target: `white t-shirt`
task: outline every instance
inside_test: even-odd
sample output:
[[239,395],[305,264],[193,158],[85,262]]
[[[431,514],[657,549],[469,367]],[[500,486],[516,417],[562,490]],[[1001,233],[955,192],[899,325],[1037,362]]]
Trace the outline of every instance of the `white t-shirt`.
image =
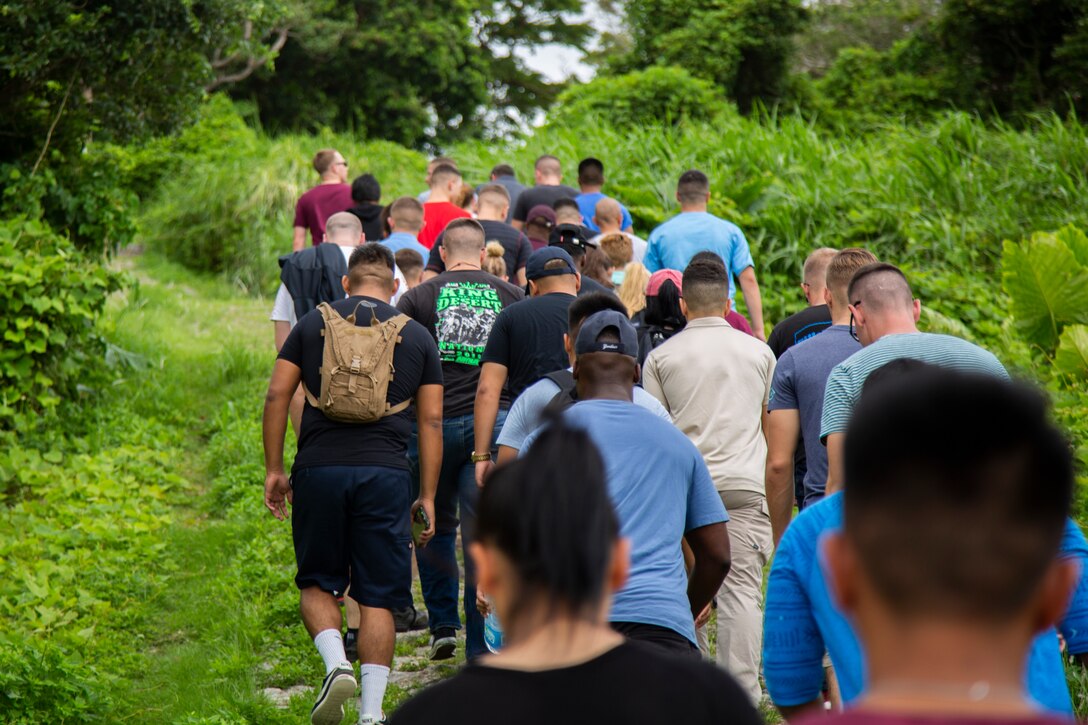
[[[282,282],[278,289],[270,317],[270,321],[287,321],[293,329],[297,321],[292,298]],[[398,267],[394,266],[394,278],[400,282],[397,293],[391,299],[390,304],[395,306],[407,289],[407,282]],[[339,246],[345,257],[345,263],[349,260],[355,247]]]

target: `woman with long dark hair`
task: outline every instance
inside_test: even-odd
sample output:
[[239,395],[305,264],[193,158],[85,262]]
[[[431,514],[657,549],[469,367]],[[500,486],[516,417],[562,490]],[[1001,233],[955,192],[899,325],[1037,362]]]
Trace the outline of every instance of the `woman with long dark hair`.
[[477,530],[471,550],[481,590],[486,591],[503,626],[503,650],[466,666],[459,674],[420,693],[396,712],[390,725],[446,723],[472,725],[515,722],[520,725],[621,723],[634,725],[669,722],[755,725],[763,721],[728,674],[696,658],[673,656],[641,643],[628,642],[607,624],[611,594],[623,585],[628,567],[628,544],[619,537],[619,523],[608,494],[602,457],[585,433],[554,422],[536,441],[524,457],[496,469],[481,492],[477,509]]
[[682,275],[677,270],[664,269],[651,274],[647,288],[645,309],[632,320],[639,333],[639,364],[644,364],[649,353],[685,327],[686,321],[680,306]]

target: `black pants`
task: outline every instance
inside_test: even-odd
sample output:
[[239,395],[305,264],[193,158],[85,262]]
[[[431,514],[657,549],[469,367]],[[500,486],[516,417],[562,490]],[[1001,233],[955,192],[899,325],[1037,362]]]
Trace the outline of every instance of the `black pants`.
[[660,626],[652,624],[632,622],[610,622],[610,626],[629,640],[648,644],[668,653],[698,658],[701,656],[697,647],[683,636],[673,630]]

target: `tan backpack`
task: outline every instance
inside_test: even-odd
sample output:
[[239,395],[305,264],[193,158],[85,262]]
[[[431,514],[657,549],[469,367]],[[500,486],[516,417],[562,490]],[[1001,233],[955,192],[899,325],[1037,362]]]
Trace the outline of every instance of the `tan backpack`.
[[310,404],[332,420],[350,423],[369,423],[407,409],[411,403],[411,398],[392,407],[387,402],[388,386],[394,375],[393,356],[396,344],[402,341],[401,331],[411,318],[400,313],[384,322],[379,322],[372,304],[370,308],[372,318],[370,326],[356,326],[356,313],[361,305],[370,304],[361,300],[351,314],[344,319],[326,301],[318,305],[325,323],[323,357],[320,372],[321,380],[320,399],[315,398],[303,383],[303,389]]

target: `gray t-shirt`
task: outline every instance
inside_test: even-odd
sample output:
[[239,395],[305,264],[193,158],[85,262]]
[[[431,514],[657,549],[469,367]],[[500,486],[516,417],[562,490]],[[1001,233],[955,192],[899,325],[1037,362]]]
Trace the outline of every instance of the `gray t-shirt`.
[[[520,450],[529,434],[541,425],[541,415],[550,402],[561,389],[555,382],[548,378],[542,378],[521,393],[510,408],[508,415],[497,439],[497,444]],[[671,418],[659,401],[640,387],[635,386],[633,393],[633,402],[671,423]]]
[[827,474],[827,458],[826,449],[819,439],[825,389],[828,377],[835,366],[862,348],[851,336],[847,325],[833,325],[819,334],[788,349],[779,360],[773,378],[768,408],[771,413],[781,410],[797,410],[800,418],[801,433],[807,461],[807,468],[803,482],[805,508],[823,497]]

